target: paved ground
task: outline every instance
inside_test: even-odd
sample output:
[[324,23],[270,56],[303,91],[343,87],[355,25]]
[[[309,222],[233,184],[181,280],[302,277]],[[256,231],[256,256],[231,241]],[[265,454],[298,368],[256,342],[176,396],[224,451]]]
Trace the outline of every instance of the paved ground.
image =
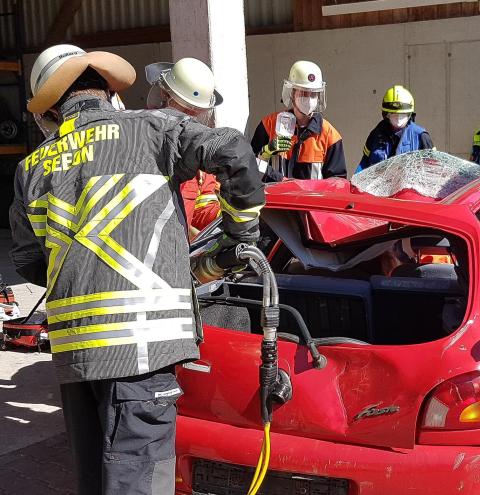
[[[74,495],[74,481],[71,469],[70,453],[66,441],[58,390],[52,367],[50,354],[20,349],[14,350],[10,349],[0,353],[0,495]],[[11,243],[8,230],[0,230],[0,273],[5,281],[13,288],[15,296],[20,305],[21,314],[26,316],[43,293],[44,289],[27,283],[18,276],[11,265],[8,255]],[[43,304],[39,309],[44,310]]]

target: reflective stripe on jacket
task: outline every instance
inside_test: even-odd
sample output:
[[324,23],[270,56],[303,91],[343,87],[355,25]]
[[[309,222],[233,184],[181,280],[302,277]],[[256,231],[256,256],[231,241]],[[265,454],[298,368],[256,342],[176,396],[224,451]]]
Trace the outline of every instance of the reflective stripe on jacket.
[[199,230],[201,230],[217,217],[220,212],[220,204],[216,193],[217,187],[217,182],[215,177],[200,170],[194,178],[181,184],[181,192],[186,214],[187,226],[192,226]]
[[[285,154],[286,160],[279,160],[280,155],[274,155],[271,165],[277,174],[272,174],[267,168],[267,176],[270,172],[272,180],[281,180],[283,176],[301,179],[317,179],[333,177],[346,177],[346,169],[342,138],[336,129],[320,114],[314,114],[306,128],[296,128],[295,134],[292,138],[292,148]],[[261,148],[272,140],[276,135],[276,120],[279,112],[275,112],[263,118],[256,130],[252,142],[252,148],[257,156],[260,152]]]
[[411,121],[408,124],[402,131],[395,131],[387,119],[383,119],[371,132],[364,147],[362,159],[359,165],[355,171],[357,173],[364,169],[389,158],[395,155],[417,150],[433,148],[433,144],[427,131],[422,127]]
[[60,113],[67,116],[59,131],[18,165],[15,182],[15,197],[10,214],[14,242],[12,258],[19,272],[30,282],[47,284],[47,312],[53,358],[60,382],[106,379],[146,373],[178,362],[198,358],[197,337],[199,322],[192,298],[188,248],[182,215],[176,206],[179,196],[179,184],[195,175],[199,166],[218,177],[224,208],[223,218],[226,233],[240,240],[255,240],[258,236],[258,216],[264,197],[253,153],[240,133],[231,129],[210,129],[175,111],[115,111],[108,102],[94,98],[83,99],[78,97],[67,101]]

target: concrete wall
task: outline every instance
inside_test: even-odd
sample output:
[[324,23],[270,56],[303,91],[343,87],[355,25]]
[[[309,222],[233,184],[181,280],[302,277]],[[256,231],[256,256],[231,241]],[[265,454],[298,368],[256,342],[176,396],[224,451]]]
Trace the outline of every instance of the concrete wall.
[[[349,172],[353,170],[361,157],[361,152],[367,135],[380,119],[380,105],[385,89],[396,83],[406,84],[416,97],[417,122],[429,130],[438,149],[465,157],[469,155],[473,131],[480,123],[480,16],[473,17],[380,26],[256,36],[247,36],[247,49],[250,109],[248,132],[250,136],[263,115],[283,108],[280,102],[282,83],[294,61],[301,59],[311,60],[321,65],[327,85],[327,104],[326,117],[343,135]],[[137,71],[137,82],[123,97],[128,108],[143,108],[148,89],[142,68],[151,61],[171,61],[171,45],[167,43],[154,44],[104,48],[123,56],[133,64]],[[29,74],[32,57],[26,57],[26,73]]]
[[251,132],[263,114],[283,108],[280,102],[282,83],[294,61],[301,59],[311,60],[321,65],[327,85],[327,103],[326,117],[343,135],[349,172],[353,170],[360,159],[364,142],[369,132],[381,118],[380,109],[381,100],[386,89],[396,83],[404,84],[411,89],[416,101],[417,122],[429,130],[438,149],[468,158],[474,129],[480,124],[480,17],[474,17],[381,26],[247,37],[247,47],[250,93],[250,126]]

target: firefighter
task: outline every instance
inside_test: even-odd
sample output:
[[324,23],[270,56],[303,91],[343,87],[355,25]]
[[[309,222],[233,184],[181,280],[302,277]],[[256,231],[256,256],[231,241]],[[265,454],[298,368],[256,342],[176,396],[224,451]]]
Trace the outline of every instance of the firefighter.
[[377,163],[393,156],[412,151],[435,148],[429,134],[425,129],[414,122],[415,116],[414,98],[406,88],[400,85],[395,85],[387,90],[383,98],[381,110],[383,119],[378,124],[370,133],[364,146],[362,159],[355,172],[355,174]]
[[225,234],[216,246],[217,252],[242,241],[250,242],[258,239],[258,216],[265,197],[251,146],[238,131],[228,128],[211,129],[174,110],[117,111],[109,101],[110,93],[126,89],[135,81],[135,69],[121,57],[107,52],[88,52],[71,45],[56,45],[39,54],[31,72],[32,97],[27,110],[40,115],[50,112],[60,128],[19,164],[15,178],[15,197],[10,213],[13,241],[12,258],[18,272],[30,282],[47,287],[46,305],[53,362],[60,385],[64,415],[78,478],[80,495],[174,494],[176,400],[182,393],[174,374],[174,364],[199,358],[198,345],[201,333],[191,282],[187,240],[175,205],[180,183],[195,176],[198,168],[217,175]]
[[[251,142],[254,152],[258,158],[259,169],[264,174],[264,182],[280,181],[285,177],[301,179],[319,179],[333,177],[346,177],[346,169],[342,138],[338,132],[322,115],[326,107],[325,83],[320,68],[314,63],[307,61],[297,61],[291,67],[288,79],[284,80],[282,95],[282,101],[285,106],[296,118],[295,132],[291,138],[276,135],[276,122],[279,111],[265,116],[256,129]],[[283,156],[284,160],[272,160],[273,156]]]
[[471,151],[470,161],[474,162],[480,165],[480,129],[479,129],[477,130],[476,130],[473,136],[472,153]]
[[[147,100],[148,109],[163,108],[174,108],[195,118],[206,125],[212,125],[213,108],[222,103],[223,98],[214,87],[214,75],[208,66],[196,58],[183,58],[174,64],[170,63],[156,63],[145,66],[146,77],[151,86]],[[216,193],[218,184],[214,176],[199,169],[195,177],[181,185],[181,192],[186,214],[186,219],[190,240],[194,237],[220,214],[220,204]],[[202,98],[192,96],[199,85],[204,89]]]

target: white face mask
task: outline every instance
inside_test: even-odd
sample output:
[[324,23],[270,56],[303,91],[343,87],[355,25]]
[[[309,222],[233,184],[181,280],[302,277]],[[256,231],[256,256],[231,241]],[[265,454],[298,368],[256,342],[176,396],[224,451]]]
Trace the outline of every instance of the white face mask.
[[410,114],[398,114],[388,113],[388,118],[392,126],[396,129],[400,129],[404,128],[407,124],[410,118]]
[[295,105],[300,112],[305,115],[309,115],[313,113],[317,106],[318,100],[318,96],[295,96]]

